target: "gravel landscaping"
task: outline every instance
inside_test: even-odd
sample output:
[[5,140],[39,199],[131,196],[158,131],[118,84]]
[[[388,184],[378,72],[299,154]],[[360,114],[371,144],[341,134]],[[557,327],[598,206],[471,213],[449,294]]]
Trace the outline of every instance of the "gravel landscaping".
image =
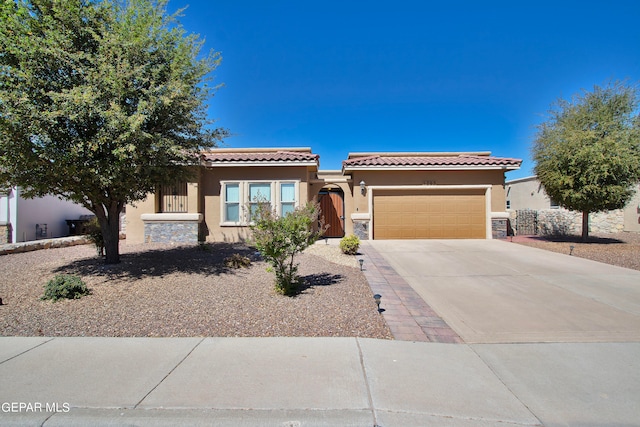
[[[298,257],[305,284],[295,298],[278,295],[273,288],[273,275],[254,250],[244,245],[219,243],[201,246],[141,245],[121,244],[121,264],[106,266],[96,256],[92,244],[0,256],[0,296],[4,304],[0,307],[0,336],[107,336],[111,337],[278,336],[351,336],[392,339],[389,329],[377,310],[364,275],[359,270],[356,257],[342,254],[337,246],[318,242]],[[579,236],[544,237],[538,236],[515,236],[512,242],[567,254],[574,246],[572,255],[640,271],[640,232],[592,235],[588,242],[582,242]],[[93,293],[78,300],[42,301],[44,285],[57,274],[73,274],[81,276]],[[253,261],[249,268],[236,269],[225,267],[223,259],[236,253],[249,257]]]
[[515,236],[512,242],[561,253],[569,254],[573,245],[572,255],[630,269],[640,270],[640,233],[625,232],[614,234],[599,234],[589,237],[588,242],[583,242],[580,236]]
[[[259,337],[286,336],[339,336],[393,339],[389,329],[377,310],[371,291],[353,256],[342,255],[338,247],[320,242],[299,256],[299,273],[306,281],[299,294],[294,297],[279,296],[273,289],[273,274],[266,271],[267,265],[253,250],[243,245],[211,244],[201,246],[135,245],[121,244],[121,264],[106,266],[96,257],[94,246],[85,245],[0,256],[0,297],[5,305],[0,306],[0,336],[83,336],[138,337],[248,336]],[[42,301],[44,285],[57,274],[73,274],[81,276],[93,293],[78,300]],[[224,259],[236,252],[254,260],[249,268],[236,269],[225,267]]]

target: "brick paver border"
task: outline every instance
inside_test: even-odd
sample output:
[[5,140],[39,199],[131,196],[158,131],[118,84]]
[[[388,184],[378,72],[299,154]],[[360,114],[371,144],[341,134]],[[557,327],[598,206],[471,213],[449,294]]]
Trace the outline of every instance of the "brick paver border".
[[460,343],[464,342],[458,335],[417,293],[388,263],[384,257],[365,241],[361,243],[358,258],[364,259],[363,272],[373,293],[382,295],[380,309],[383,316],[396,340],[449,343]]

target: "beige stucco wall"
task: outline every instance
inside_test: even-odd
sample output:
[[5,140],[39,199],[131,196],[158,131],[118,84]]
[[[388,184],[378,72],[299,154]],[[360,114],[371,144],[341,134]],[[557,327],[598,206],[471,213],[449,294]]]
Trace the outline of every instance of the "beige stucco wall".
[[142,214],[149,213],[155,213],[157,204],[155,194],[149,194],[145,200],[137,202],[134,204],[127,205],[126,209],[127,213],[126,220],[126,244],[139,244],[144,242],[144,224],[140,217]]
[[[160,200],[155,193],[150,193],[145,200],[127,205],[126,209],[127,213],[126,220],[126,243],[131,244],[138,244],[144,242],[144,223],[141,218],[141,214],[151,214],[160,212]],[[193,172],[191,179],[187,184],[187,213],[200,213],[199,183],[201,171],[198,169]]]
[[379,171],[355,171],[351,172],[353,184],[353,213],[368,213],[368,193],[361,194],[359,183],[363,180],[367,186],[373,186],[422,185],[491,185],[491,212],[505,212],[504,170],[475,170],[467,171],[463,170],[441,171]]

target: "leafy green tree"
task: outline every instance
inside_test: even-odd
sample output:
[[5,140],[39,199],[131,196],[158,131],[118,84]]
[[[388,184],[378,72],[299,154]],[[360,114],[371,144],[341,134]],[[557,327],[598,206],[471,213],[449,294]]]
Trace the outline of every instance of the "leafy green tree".
[[568,209],[582,212],[582,239],[587,240],[589,229],[588,221],[590,212],[623,208],[634,194],[634,187],[640,179],[640,118],[638,114],[638,95],[636,87],[615,82],[603,87],[595,86],[593,91],[574,96],[571,101],[560,99],[553,106],[548,120],[539,125],[532,151],[535,172],[549,197]]
[[119,262],[119,215],[126,204],[142,200],[159,186],[187,179],[191,165],[198,164],[198,151],[212,146],[227,133],[223,129],[213,129],[206,117],[207,101],[216,87],[210,86],[210,74],[222,60],[216,52],[200,55],[203,42],[198,36],[187,34],[177,20],[178,14],[167,15],[166,0],[0,0],[0,184],[19,185],[29,197],[53,194],[83,205],[95,214],[102,230],[107,263]]
[[270,203],[258,203],[257,210],[251,214],[255,221],[252,227],[252,239],[256,247],[263,257],[273,268],[276,278],[275,289],[279,292],[286,295],[294,295],[301,280],[297,274],[298,266],[295,262],[295,255],[299,253],[312,244],[321,236],[324,229],[322,224],[317,228],[320,211],[319,203],[309,202],[303,207],[299,207],[283,216],[278,216],[272,209]]

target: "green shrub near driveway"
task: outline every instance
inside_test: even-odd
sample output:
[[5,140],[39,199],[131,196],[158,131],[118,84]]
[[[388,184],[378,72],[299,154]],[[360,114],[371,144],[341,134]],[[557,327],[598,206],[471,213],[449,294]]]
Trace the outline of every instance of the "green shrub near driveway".
[[87,287],[80,277],[71,275],[57,275],[45,285],[45,290],[44,295],[40,298],[43,300],[51,300],[55,302],[60,299],[78,299],[85,295],[89,295],[92,292]]
[[360,239],[355,235],[351,234],[353,235],[343,237],[340,242],[340,248],[344,254],[351,255],[357,255],[360,243]]

